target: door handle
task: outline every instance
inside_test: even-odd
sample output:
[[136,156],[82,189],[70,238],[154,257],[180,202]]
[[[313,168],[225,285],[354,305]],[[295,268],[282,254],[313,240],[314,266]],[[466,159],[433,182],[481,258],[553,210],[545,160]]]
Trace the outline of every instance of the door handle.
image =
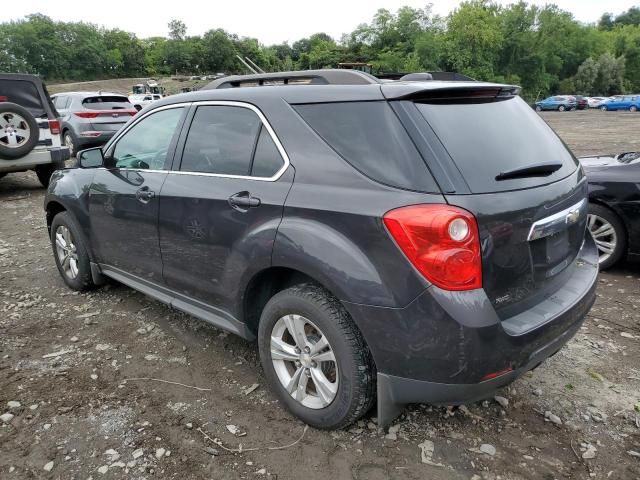
[[155,192],[150,190],[148,186],[144,186],[142,187],[136,191],[136,199],[140,201],[142,203],[148,203],[155,196]]
[[244,191],[245,192],[240,192],[229,197],[228,201],[231,207],[237,210],[242,211],[246,211],[250,208],[254,208],[260,206],[261,202],[259,198],[251,196],[250,192]]

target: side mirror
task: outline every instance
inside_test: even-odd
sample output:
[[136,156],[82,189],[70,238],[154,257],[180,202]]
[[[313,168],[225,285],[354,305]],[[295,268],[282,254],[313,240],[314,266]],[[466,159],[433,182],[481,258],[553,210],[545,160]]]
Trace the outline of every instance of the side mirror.
[[104,166],[104,158],[102,150],[99,146],[98,148],[93,148],[81,151],[77,154],[78,164],[81,168],[96,168]]

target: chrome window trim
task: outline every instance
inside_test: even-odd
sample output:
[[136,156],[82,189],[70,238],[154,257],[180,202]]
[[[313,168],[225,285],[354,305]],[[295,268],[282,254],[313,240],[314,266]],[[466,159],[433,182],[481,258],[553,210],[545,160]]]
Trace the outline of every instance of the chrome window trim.
[[125,129],[117,134],[114,138],[112,143],[109,147],[108,151],[112,150],[123,135],[134,126],[148,116],[159,111],[174,108],[193,106],[197,107],[202,106],[228,106],[246,108],[253,111],[258,117],[274,142],[279,152],[284,163],[280,169],[271,177],[266,177],[220,174],[201,172],[197,172],[174,170],[148,170],[142,169],[120,168],[120,170],[133,170],[143,172],[167,172],[173,174],[238,179],[273,182],[278,180],[290,166],[290,160],[282,144],[264,115],[255,105],[249,103],[236,101],[199,101],[195,102],[186,102],[162,106],[154,109],[137,118]]
[[584,199],[574,205],[556,213],[533,223],[528,234],[527,240],[531,241],[546,237],[551,235],[562,229],[565,225],[578,223],[583,216],[586,216],[588,208],[587,199]]
[[[246,108],[254,112],[258,117],[266,129],[280,154],[283,164],[279,170],[271,177],[262,177],[246,175],[235,175],[173,170],[169,172],[173,174],[224,178],[274,182],[280,178],[288,168],[290,164],[289,158],[282,144],[264,115],[255,105],[246,102],[230,101],[198,101],[191,104],[195,107],[206,106],[226,106]],[[188,134],[185,140],[185,146],[188,139]]]

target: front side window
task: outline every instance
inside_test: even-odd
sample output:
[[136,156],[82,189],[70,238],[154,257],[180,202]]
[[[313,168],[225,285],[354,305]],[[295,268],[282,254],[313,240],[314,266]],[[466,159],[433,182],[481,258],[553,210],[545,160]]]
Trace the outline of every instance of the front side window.
[[242,107],[215,105],[198,107],[194,116],[185,144],[180,170],[184,171],[225,175],[246,176],[250,174],[251,164],[258,135],[262,126],[261,120],[252,110]]
[[159,170],[165,168],[169,148],[174,137],[177,133],[177,127],[184,110],[183,106],[159,111],[144,118],[125,133],[117,142],[113,151],[113,158],[116,168],[129,168]]

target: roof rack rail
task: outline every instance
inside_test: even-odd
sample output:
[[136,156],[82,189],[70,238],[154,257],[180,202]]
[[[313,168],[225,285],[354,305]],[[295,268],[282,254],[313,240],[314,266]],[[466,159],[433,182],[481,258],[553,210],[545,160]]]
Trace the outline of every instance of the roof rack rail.
[[379,79],[367,73],[361,71],[348,69],[324,69],[320,70],[312,70],[266,73],[230,76],[221,78],[213,81],[204,87],[203,90],[228,88],[266,86],[289,85],[353,85],[376,84],[382,83]]

